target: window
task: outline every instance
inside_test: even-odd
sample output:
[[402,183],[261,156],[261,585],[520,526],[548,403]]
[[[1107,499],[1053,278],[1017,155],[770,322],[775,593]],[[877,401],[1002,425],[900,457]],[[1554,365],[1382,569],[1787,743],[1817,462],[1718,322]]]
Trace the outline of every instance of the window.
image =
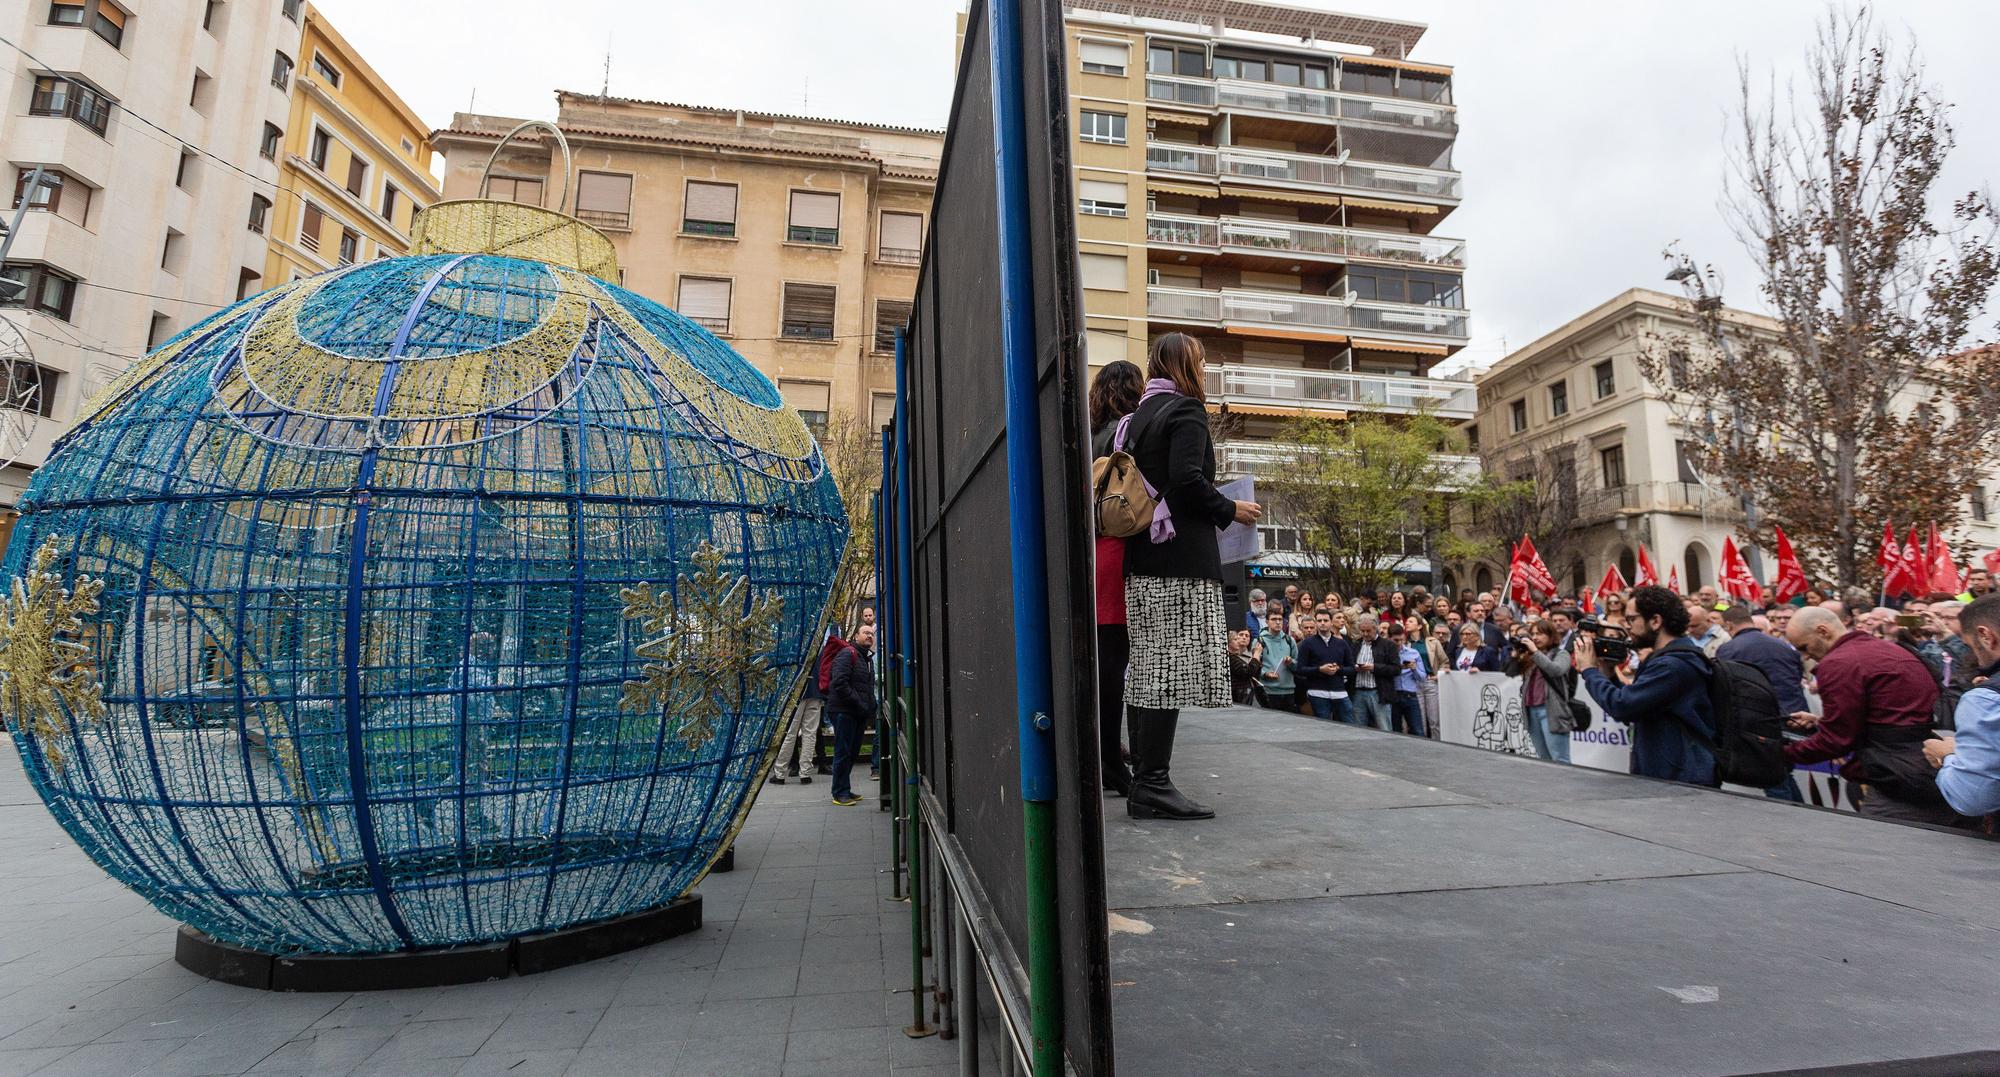
[[1572,443],[1565,443],[1557,449],[1558,456],[1552,469],[1557,498],[1557,506],[1564,517],[1573,517],[1576,510],[1578,489],[1577,474],[1577,460]]
[[915,264],[920,261],[923,236],[923,216],[918,213],[883,211],[880,217],[880,239],[877,254],[878,260],[903,264]]
[[786,404],[794,409],[812,432],[816,439],[824,436],[827,418],[830,407],[830,386],[823,382],[810,382],[780,379],[777,386]]
[[1147,73],[1201,77],[1206,74],[1206,58],[1203,49],[1190,47],[1177,47],[1166,44],[1153,44],[1148,48]]
[[730,311],[733,286],[729,279],[682,277],[679,283],[677,311],[717,335],[725,335],[729,333]]
[[105,0],[96,0],[91,26],[92,31],[116,49],[122,45],[122,37],[127,16],[126,12]]
[[381,216],[393,226],[396,222],[396,214],[399,197],[401,192],[392,184],[385,184],[381,206]]
[[7,263],[0,271],[0,276],[24,286],[24,291],[16,297],[0,296],[0,306],[22,306],[58,317],[66,321],[71,319],[77,279],[52,267],[36,263]]
[[875,393],[871,395],[870,418],[870,431],[877,431],[892,424],[894,419],[895,399],[893,394],[885,393]]
[[408,138],[401,138],[400,143],[401,149],[407,154],[414,155],[416,147]]
[[272,73],[272,82],[274,86],[282,90],[289,90],[290,77],[293,67],[293,60],[280,50],[274,53]]
[[1985,489],[1980,486],[1974,486],[1970,491],[1970,508],[1971,514],[1976,521],[1986,521],[1989,517],[1989,508]]
[[84,0],[53,0],[50,6],[48,21],[50,25],[83,26],[86,21],[86,5]]
[[250,296],[258,291],[257,285],[261,277],[260,271],[245,267],[241,269],[235,298],[239,301]]
[[1699,485],[1703,482],[1700,465],[1704,454],[1701,445],[1687,440],[1676,440],[1676,452],[1677,482]]
[[1598,450],[1602,486],[1606,489],[1615,489],[1626,485],[1625,463],[1622,445],[1614,445]]
[[164,236],[160,266],[164,270],[177,275],[185,268],[186,254],[186,246],[184,234],[169,227]]
[[324,172],[327,167],[331,140],[329,133],[323,129],[315,129],[311,138],[308,159],[317,168]]
[[1274,61],[1271,66],[1271,82],[1283,85],[1298,86],[1303,84],[1303,76],[1302,65],[1296,62],[1286,61]]
[[150,353],[172,337],[171,326],[171,319],[166,315],[157,311],[152,313],[150,320],[145,350]]
[[492,176],[488,182],[487,197],[494,200],[510,201],[522,204],[541,206],[543,199],[543,181],[539,179],[501,176]]
[[252,194],[248,226],[253,233],[265,234],[267,225],[268,215],[272,205],[271,200],[259,194]]
[[1078,184],[1078,210],[1082,214],[1122,217],[1126,216],[1128,200],[1127,187],[1125,183],[1095,180],[1080,180]]
[[313,59],[312,69],[315,75],[323,79],[336,88],[340,87],[341,79],[341,72],[319,52],[315,51]]
[[359,155],[351,153],[349,158],[345,188],[351,194],[358,198],[363,196],[368,166],[366,160]]
[[[87,226],[92,193],[92,189],[62,172],[45,169],[35,191],[29,198],[30,209],[52,212],[58,216],[80,226]],[[9,208],[18,208],[27,192],[27,183],[34,170],[30,168],[18,169],[14,198]]]
[[193,76],[188,106],[203,114],[207,114],[212,103],[210,91],[213,81],[206,73],[196,69]]
[[839,245],[840,196],[836,194],[794,190],[790,193],[787,242],[829,245]]
[[344,227],[341,232],[338,249],[338,262],[343,265],[354,263],[358,259],[360,238],[356,233]]
[[189,185],[191,174],[190,164],[196,159],[196,152],[184,147],[178,159],[175,181],[176,187],[186,189]]
[[1084,73],[1101,74],[1123,77],[1126,73],[1129,52],[1125,45],[1083,41],[1078,44],[1081,69]]
[[1549,388],[1550,404],[1550,415],[1556,419],[1565,416],[1568,411],[1567,382],[1556,382]]
[[732,184],[691,181],[686,185],[682,231],[692,234],[732,238],[736,233],[737,187]]
[[1520,433],[1526,430],[1528,425],[1527,402],[1524,398],[1511,402],[1510,407],[1510,430],[1514,433]]
[[265,122],[259,148],[259,155],[267,159],[275,160],[281,148],[283,137],[283,130],[274,124]]
[[286,18],[295,22],[299,22],[300,11],[302,0],[282,0],[282,13]]
[[51,417],[57,385],[61,376],[59,371],[28,362],[17,361],[0,368],[0,391],[4,391],[4,397],[0,399],[0,406],[46,417]]
[[94,87],[79,80],[47,76],[37,76],[29,112],[34,115],[68,116],[101,136],[107,131],[111,100]]
[[216,18],[222,7],[222,0],[206,0],[202,24],[203,29],[212,33],[216,28]]
[[1082,141],[1121,145],[1127,143],[1127,118],[1125,114],[1086,110],[1080,112],[1079,137]]
[[1690,378],[1690,367],[1687,352],[1681,348],[1669,349],[1667,360],[1667,369],[1671,388],[1683,388]]
[[303,208],[300,235],[300,243],[305,249],[316,253],[320,251],[324,217],[323,211],[315,204],[308,202]]
[[1480,450],[1480,430],[1477,423],[1469,423],[1464,429],[1466,441],[1466,446],[1469,452],[1476,453]]
[[836,290],[834,285],[788,283],[783,286],[781,321],[781,335],[787,338],[814,340],[832,340],[834,335],[835,300]]
[[1081,253],[1079,258],[1082,286],[1087,289],[1118,291],[1128,291],[1127,276],[1127,260],[1125,256],[1088,253]]
[[1391,269],[1379,267],[1357,267],[1350,269],[1346,279],[1348,289],[1362,299],[1405,303],[1459,309],[1463,307],[1462,278],[1456,275],[1424,271]]
[[1615,371],[1613,360],[1604,360],[1594,365],[1593,370],[1596,398],[1602,399],[1614,394],[1616,390]]
[[632,181],[631,175],[602,172],[580,171],[578,175],[575,217],[596,227],[629,230]]
[[873,352],[880,354],[893,354],[897,333],[908,325],[913,309],[913,302],[909,300],[884,300],[877,300],[874,325]]

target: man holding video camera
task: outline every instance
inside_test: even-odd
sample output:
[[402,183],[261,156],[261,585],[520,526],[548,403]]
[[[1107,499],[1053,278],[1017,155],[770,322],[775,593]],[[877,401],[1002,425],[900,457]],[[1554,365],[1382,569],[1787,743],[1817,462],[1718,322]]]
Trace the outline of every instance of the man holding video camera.
[[[1627,608],[1628,638],[1617,638],[1610,627],[1589,618],[1581,626],[1574,653],[1585,687],[1608,715],[1632,729],[1631,773],[1714,788],[1719,784],[1713,752],[1704,745],[1713,743],[1716,728],[1708,691],[1711,663],[1699,646],[1685,637],[1690,617],[1680,597],[1661,586],[1636,587]],[[1646,654],[1636,672],[1627,671],[1623,660],[1633,648]]]

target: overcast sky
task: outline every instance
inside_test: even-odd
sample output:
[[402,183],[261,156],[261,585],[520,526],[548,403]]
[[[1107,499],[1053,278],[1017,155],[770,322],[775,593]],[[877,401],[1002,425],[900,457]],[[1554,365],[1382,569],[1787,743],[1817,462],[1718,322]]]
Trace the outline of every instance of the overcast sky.
[[[1823,6],[1815,0],[1692,0],[1638,4],[1583,0],[1409,0],[1373,4],[1360,0],[1318,6],[1421,20],[1431,27],[1413,57],[1454,65],[1462,129],[1455,163],[1466,176],[1467,200],[1439,229],[1470,241],[1467,294],[1475,331],[1466,359],[1488,364],[1630,286],[1665,287],[1660,250],[1671,240],[1723,268],[1731,304],[1757,308],[1756,279],[1717,210],[1726,119],[1735,97],[1738,56],[1759,73],[1795,71]],[[333,21],[430,124],[441,126],[476,98],[476,111],[552,119],[554,89],[596,90],[609,52],[612,94],[938,127],[948,115],[956,0],[674,0],[644,4],[631,0],[319,0]],[[1932,83],[1955,107],[1959,143],[1942,189],[1953,193],[2000,182],[2000,66],[1993,62],[2000,6],[1984,0],[1903,0],[1886,6],[1880,21],[1921,44]]]

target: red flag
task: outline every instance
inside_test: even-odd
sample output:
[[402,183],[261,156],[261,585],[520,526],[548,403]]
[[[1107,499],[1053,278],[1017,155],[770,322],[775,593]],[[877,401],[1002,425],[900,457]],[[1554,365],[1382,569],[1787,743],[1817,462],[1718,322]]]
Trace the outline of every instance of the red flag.
[[1681,594],[1681,584],[1679,579],[1677,566],[1670,566],[1667,584],[1666,585],[1667,589],[1676,594]]
[[1928,585],[1930,590],[1956,596],[1963,590],[1963,583],[1952,555],[1941,537],[1935,524],[1931,524],[1928,557]]
[[2000,550],[1996,550],[1985,555],[1982,560],[1989,575],[2000,576]]
[[1652,562],[1645,545],[1641,542],[1638,552],[1637,563],[1633,585],[1637,587],[1660,585],[1661,579]]
[[1916,527],[1912,525],[1908,539],[1899,551],[1899,556],[1887,589],[1890,596],[1913,595],[1925,590],[1928,574],[1924,568],[1924,561]]
[[1895,571],[1901,559],[1901,548],[1897,541],[1892,521],[1885,520],[1883,538],[1876,561],[1878,568],[1884,570],[1885,590],[1893,578]]
[[1725,535],[1721,553],[1723,590],[1726,594],[1759,604],[1763,601],[1763,588],[1751,572],[1746,561],[1730,535]]
[[1809,586],[1808,579],[1787,535],[1780,527],[1775,529],[1778,561],[1778,574],[1773,584],[1774,598],[1777,603],[1786,603],[1803,595]]
[[1608,565],[1605,573],[1596,590],[1596,594],[1603,595],[1628,590],[1629,586],[1617,564],[1613,562]]
[[1528,536],[1524,535],[1517,549],[1517,576],[1525,587],[1546,595],[1553,595],[1557,589],[1556,582]]

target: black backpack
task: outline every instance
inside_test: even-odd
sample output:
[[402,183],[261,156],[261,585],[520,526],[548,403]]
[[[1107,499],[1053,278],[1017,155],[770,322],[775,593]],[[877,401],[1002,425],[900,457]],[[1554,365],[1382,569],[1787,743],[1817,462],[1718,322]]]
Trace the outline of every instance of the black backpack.
[[1708,683],[1710,703],[1717,729],[1714,740],[1696,735],[1716,756],[1717,776],[1724,782],[1765,790],[1788,779],[1791,768],[1784,754],[1784,716],[1780,714],[1774,690],[1764,673],[1752,665],[1711,657]]

